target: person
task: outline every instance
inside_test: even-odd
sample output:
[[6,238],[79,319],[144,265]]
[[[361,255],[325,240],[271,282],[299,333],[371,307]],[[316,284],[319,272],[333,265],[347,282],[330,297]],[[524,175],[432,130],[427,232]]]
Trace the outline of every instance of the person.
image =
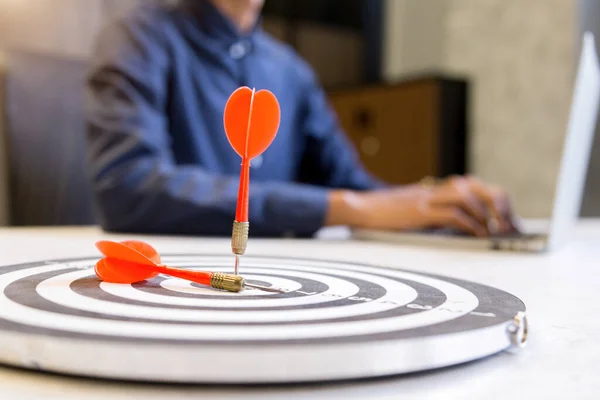
[[249,215],[251,236],[310,236],[325,226],[344,225],[352,227],[401,230],[446,227],[458,229],[469,234],[483,236],[517,229],[507,192],[472,177],[452,177],[434,185],[415,184],[396,186],[382,182],[366,171],[341,127],[313,70],[291,47],[274,39],[262,29],[260,23],[263,0],[183,0],[171,5],[151,4],[140,6],[102,31],[98,39],[86,86],[87,156],[90,178],[101,225],[106,231],[172,234],[230,235],[235,214],[241,160],[228,143],[223,126],[223,109],[230,94],[240,86],[271,90],[277,97],[281,108],[281,123],[274,142],[251,168]]

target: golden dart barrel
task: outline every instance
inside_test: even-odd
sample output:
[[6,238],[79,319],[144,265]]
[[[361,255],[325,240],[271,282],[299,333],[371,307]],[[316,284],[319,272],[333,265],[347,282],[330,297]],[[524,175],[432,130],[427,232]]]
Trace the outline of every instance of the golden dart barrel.
[[249,233],[249,222],[242,222],[234,221],[233,228],[232,236],[232,240],[231,244],[233,253],[237,255],[243,255],[246,251]]
[[233,292],[238,292],[244,290],[244,280],[241,276],[236,275],[221,273],[213,273],[211,277],[210,284],[213,288],[225,290]]

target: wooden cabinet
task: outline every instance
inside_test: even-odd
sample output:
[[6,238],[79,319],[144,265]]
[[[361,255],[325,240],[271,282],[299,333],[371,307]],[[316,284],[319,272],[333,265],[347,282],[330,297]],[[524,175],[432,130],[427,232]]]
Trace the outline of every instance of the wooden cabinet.
[[392,84],[384,84],[329,91],[329,97],[342,125],[359,151],[362,161],[372,173],[388,182],[400,184],[414,182],[428,175],[441,177],[453,174],[464,174],[467,168],[466,162],[468,129],[467,106],[468,85],[465,80],[442,77],[425,77]]

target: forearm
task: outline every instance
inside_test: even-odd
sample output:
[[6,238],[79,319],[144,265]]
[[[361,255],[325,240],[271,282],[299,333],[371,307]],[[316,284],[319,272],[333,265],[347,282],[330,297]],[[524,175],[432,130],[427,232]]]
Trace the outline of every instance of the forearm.
[[388,187],[379,191],[374,191],[368,190],[364,191],[346,190],[332,190],[328,195],[328,204],[324,224],[326,226],[337,226],[342,225],[354,228],[362,228],[370,226],[370,215],[377,212],[377,205],[382,197],[386,197],[393,198],[398,209],[407,208],[418,198],[424,198],[426,189],[422,185],[416,184]]
[[327,211],[324,224],[326,226],[337,226],[341,225],[354,227],[360,225],[360,215],[356,206],[357,196],[355,192],[348,190],[334,190],[329,193]]
[[[108,231],[171,234],[230,235],[237,201],[238,177],[217,176],[195,167],[172,167],[167,169],[151,158],[144,159],[140,158],[95,180],[94,188],[103,227]],[[249,215],[250,229],[253,236],[278,236],[289,233],[299,236],[310,236],[323,226],[327,210],[327,192],[323,189],[305,185],[278,183],[250,183]]]

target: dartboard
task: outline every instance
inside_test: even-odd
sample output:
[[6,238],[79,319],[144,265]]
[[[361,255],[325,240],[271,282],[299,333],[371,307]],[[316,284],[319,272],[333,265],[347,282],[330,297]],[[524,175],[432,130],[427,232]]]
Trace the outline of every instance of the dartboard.
[[[502,290],[472,282],[418,272],[405,267],[393,268],[344,261],[247,255],[240,272],[249,282],[282,289],[282,293],[248,290],[238,293],[224,292],[179,279],[161,275],[135,284],[113,284],[100,281],[92,270],[98,258],[56,260],[0,267],[0,363],[51,372],[106,378],[160,382],[256,383],[322,381],[374,377],[412,372],[458,364],[487,356],[524,343],[526,338],[525,307],[520,299]],[[231,255],[208,254],[176,255],[162,255],[162,263],[187,269],[232,272]]]

